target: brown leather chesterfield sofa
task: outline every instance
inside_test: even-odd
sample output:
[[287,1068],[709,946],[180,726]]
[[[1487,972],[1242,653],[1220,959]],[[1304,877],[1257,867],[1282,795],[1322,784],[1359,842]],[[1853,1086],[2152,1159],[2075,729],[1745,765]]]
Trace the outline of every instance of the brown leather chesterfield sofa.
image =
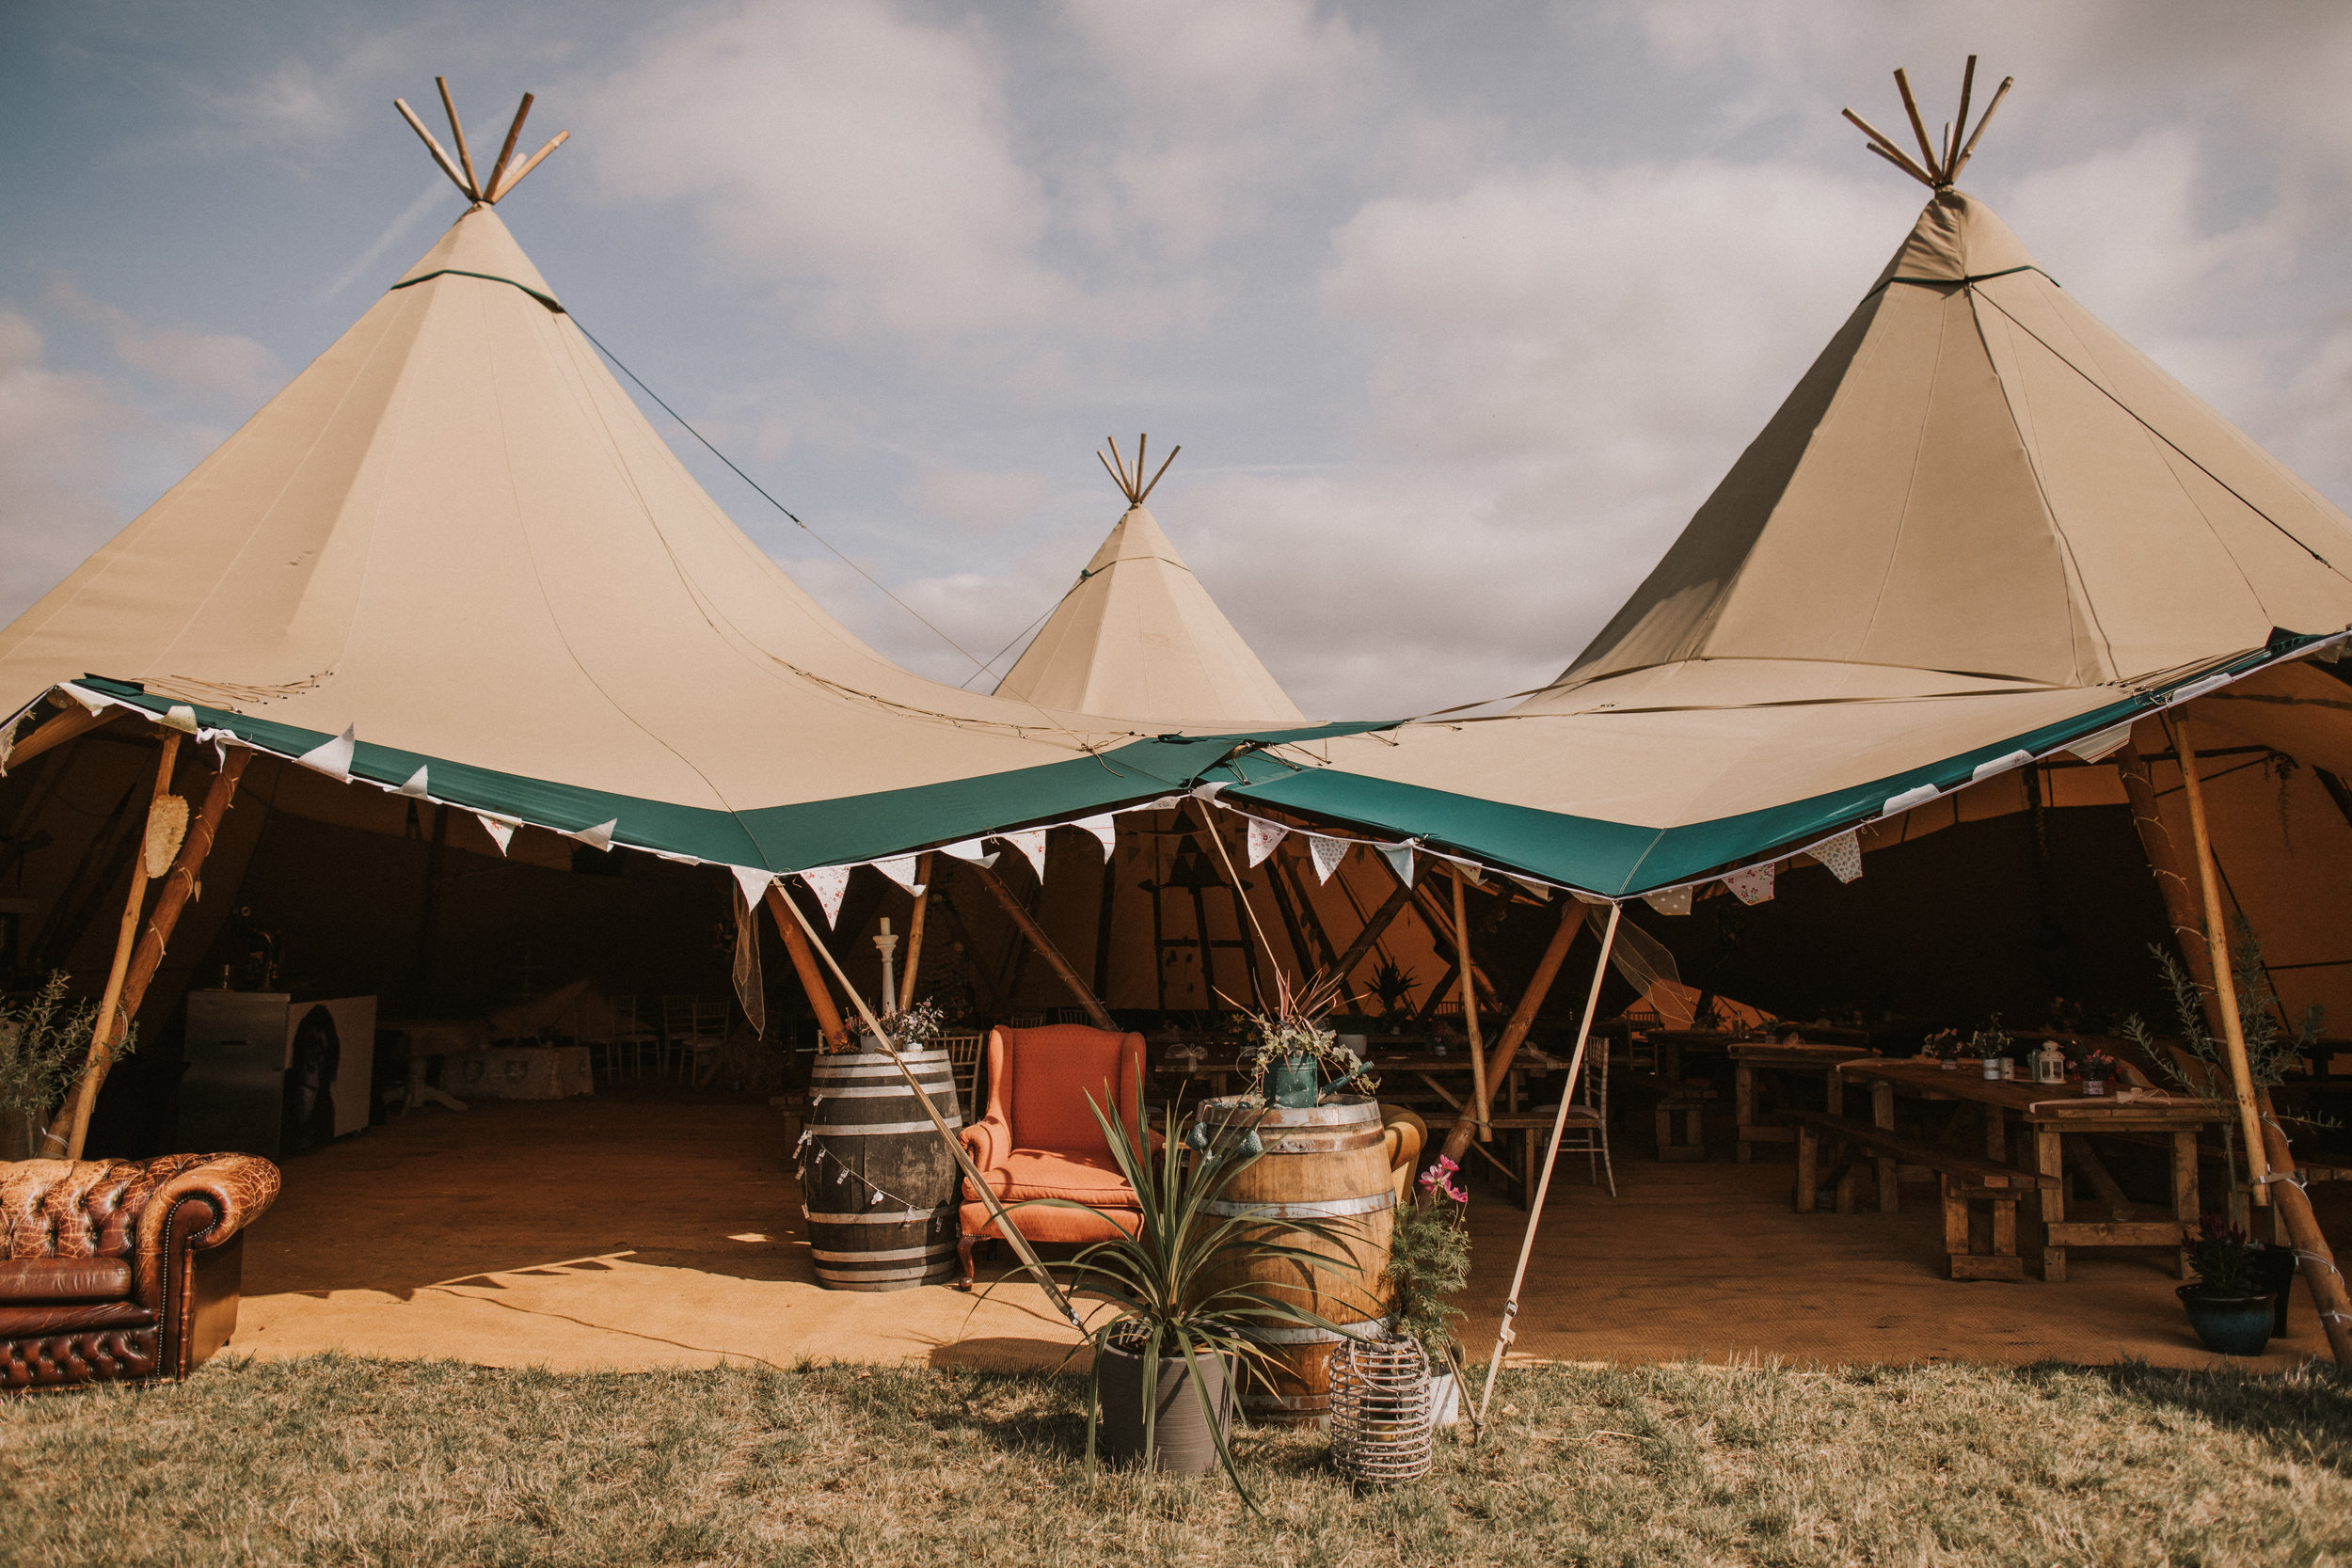
[[240,1306],[242,1228],[267,1211],[279,1190],[278,1169],[267,1160],[244,1154],[180,1154],[141,1161],[31,1161],[0,1163],[0,1389],[183,1376],[230,1340]]

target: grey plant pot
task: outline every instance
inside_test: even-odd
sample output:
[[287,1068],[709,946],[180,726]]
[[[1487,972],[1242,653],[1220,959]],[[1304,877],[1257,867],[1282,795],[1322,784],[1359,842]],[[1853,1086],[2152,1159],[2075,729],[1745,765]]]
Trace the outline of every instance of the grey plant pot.
[[[1190,1365],[1181,1357],[1160,1360],[1156,1382],[1157,1427],[1153,1467],[1168,1474],[1209,1475],[1217,1468],[1216,1435],[1230,1436],[1233,1404],[1232,1369],[1228,1358],[1202,1355]],[[1105,1457],[1118,1462],[1142,1455],[1146,1439],[1142,1356],[1105,1346],[1100,1356],[1101,1419],[1097,1443]],[[1200,1368],[1210,1408],[1216,1416],[1216,1436],[1191,1386],[1192,1364]]]

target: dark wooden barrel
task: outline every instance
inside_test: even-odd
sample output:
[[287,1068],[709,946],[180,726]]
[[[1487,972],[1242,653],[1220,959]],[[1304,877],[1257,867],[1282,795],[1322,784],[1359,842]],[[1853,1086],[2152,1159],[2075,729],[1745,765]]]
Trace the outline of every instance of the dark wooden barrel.
[[[806,1129],[799,1153],[805,1213],[817,1276],[829,1289],[866,1291],[898,1291],[948,1279],[956,1267],[958,1166],[889,1054],[859,1053],[818,1055],[813,1070]],[[904,1053],[904,1060],[951,1130],[962,1124],[947,1053],[944,1050]]]
[[[1376,1333],[1393,1293],[1380,1278],[1389,1255],[1396,1199],[1379,1107],[1371,1098],[1344,1097],[1313,1108],[1262,1108],[1247,1098],[1208,1101],[1198,1113],[1214,1136],[1222,1125],[1254,1125],[1264,1148],[1263,1157],[1240,1170],[1209,1212],[1228,1216],[1266,1210],[1266,1224],[1249,1226],[1245,1234],[1279,1244],[1307,1248],[1343,1266],[1337,1271],[1316,1269],[1294,1260],[1261,1259],[1214,1274],[1204,1289],[1245,1282],[1266,1286],[1269,1293],[1359,1332]],[[1251,1329],[1250,1335],[1272,1357],[1245,1386],[1240,1407],[1250,1419],[1274,1425],[1326,1422],[1329,1413],[1329,1360],[1338,1337],[1329,1331],[1297,1324]],[[1313,1239],[1281,1221],[1298,1218],[1324,1220],[1337,1233],[1330,1243]]]

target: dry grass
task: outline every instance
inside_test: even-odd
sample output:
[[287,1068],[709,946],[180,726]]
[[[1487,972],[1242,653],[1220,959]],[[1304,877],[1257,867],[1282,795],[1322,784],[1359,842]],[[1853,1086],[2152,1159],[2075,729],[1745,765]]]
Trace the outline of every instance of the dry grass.
[[1226,1484],[1120,1474],[1083,1479],[1076,1379],[850,1368],[568,1375],[329,1356],[278,1363],[215,1362],[183,1386],[0,1400],[0,1559],[40,1564],[990,1563],[1903,1563],[2317,1564],[2352,1559],[2352,1402],[2334,1381],[2126,1367],[1800,1371],[1771,1368],[1555,1368],[1507,1374],[1495,1402],[1509,1409],[1479,1448],[1445,1444],[1426,1483],[1389,1494],[1350,1492],[1310,1434],[1246,1438],[1246,1471],[1268,1515],[1248,1518]]

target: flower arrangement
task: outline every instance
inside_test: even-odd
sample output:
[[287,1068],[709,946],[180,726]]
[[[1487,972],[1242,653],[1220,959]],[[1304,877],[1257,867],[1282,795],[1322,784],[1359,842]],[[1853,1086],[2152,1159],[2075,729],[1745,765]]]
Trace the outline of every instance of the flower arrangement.
[[1396,1212],[1384,1281],[1395,1287],[1395,1303],[1388,1318],[1392,1334],[1420,1342],[1433,1366],[1453,1366],[1456,1346],[1452,1325],[1466,1315],[1450,1302],[1468,1283],[1470,1268],[1470,1243],[1466,1226],[1467,1193],[1456,1184],[1457,1162],[1442,1157],[1420,1177],[1416,1197]]
[[2182,1244],[2189,1264],[2197,1275],[2196,1286],[2215,1295],[2241,1295],[2258,1293],[2264,1287],[2255,1275],[2268,1250],[2263,1243],[2249,1241],[2244,1229],[2228,1224],[2222,1216],[2206,1212],[2197,1232],[2185,1232]]
[[1243,1012],[1257,1038],[1239,1054],[1238,1063],[1251,1093],[1266,1103],[1313,1104],[1324,1081],[1351,1082],[1367,1094],[1377,1088],[1377,1079],[1363,1070],[1363,1063],[1353,1050],[1341,1044],[1326,1021],[1339,996],[1341,981],[1338,976],[1319,977],[1298,992],[1293,990],[1286,976],[1275,975],[1273,1005],[1265,1013]]
[[2104,1049],[2093,1048],[2084,1053],[2081,1058],[2082,1074],[2086,1080],[2111,1078],[2116,1071],[2117,1058]]
[[2009,1053],[2012,1048],[2010,1035],[2001,1025],[2001,1015],[1995,1011],[1984,1026],[1974,1032],[1968,1040],[1968,1053],[1980,1060],[1994,1060]]
[[[945,1012],[933,998],[926,998],[904,1009],[882,1013],[877,1018],[891,1047],[899,1052],[924,1049],[940,1035],[946,1022]],[[864,1050],[866,1035],[852,1028],[837,1039],[827,1037],[820,1048],[825,1053],[846,1053]]]
[[1923,1039],[1921,1056],[1948,1062],[1957,1060],[1961,1050],[1961,1036],[1956,1029],[1945,1029],[1929,1035]]

